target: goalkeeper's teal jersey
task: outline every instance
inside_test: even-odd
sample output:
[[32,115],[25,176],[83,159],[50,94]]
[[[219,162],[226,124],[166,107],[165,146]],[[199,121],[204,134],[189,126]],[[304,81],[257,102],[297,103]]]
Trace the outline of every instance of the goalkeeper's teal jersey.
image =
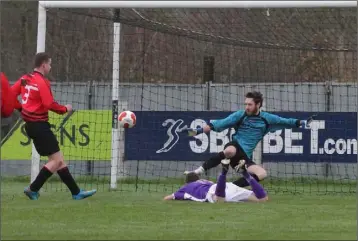
[[216,120],[211,122],[213,130],[217,132],[220,132],[228,128],[234,128],[236,132],[233,137],[233,140],[237,142],[245,152],[248,158],[252,159],[252,155],[255,148],[258,143],[267,133],[286,128],[292,128],[300,126],[300,121],[296,119],[290,118],[283,118],[276,115],[261,111],[258,115],[252,116],[247,116],[244,110],[240,110],[235,112],[224,119]]

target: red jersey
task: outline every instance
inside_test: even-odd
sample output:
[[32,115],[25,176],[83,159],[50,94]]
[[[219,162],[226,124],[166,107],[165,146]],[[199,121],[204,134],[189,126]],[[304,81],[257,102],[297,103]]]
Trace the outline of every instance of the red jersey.
[[33,73],[22,76],[12,87],[13,92],[17,95],[21,94],[22,100],[22,108],[21,112],[23,120],[31,122],[42,121],[48,121],[48,112],[52,111],[59,114],[63,114],[67,112],[67,108],[65,106],[61,105],[54,101],[53,95],[51,89],[50,82],[44,77],[42,73],[35,71]]
[[9,117],[13,113],[14,109],[17,109],[21,107],[20,103],[17,101],[16,96],[11,89],[9,82],[7,78],[3,72],[0,73],[1,83],[1,117]]

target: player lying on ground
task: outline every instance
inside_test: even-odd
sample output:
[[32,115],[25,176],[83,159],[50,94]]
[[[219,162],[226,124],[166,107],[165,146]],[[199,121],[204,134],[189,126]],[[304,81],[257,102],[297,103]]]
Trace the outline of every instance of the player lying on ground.
[[14,110],[21,107],[20,103],[17,100],[16,96],[13,92],[11,88],[8,80],[6,76],[3,72],[0,73],[1,83],[1,117],[5,117],[6,118],[11,116]]
[[[301,120],[290,118],[283,118],[276,115],[261,111],[263,100],[262,94],[259,92],[250,92],[246,94],[245,105],[245,110],[240,110],[235,112],[224,119],[215,120],[201,128],[194,129],[190,128],[187,129],[189,136],[194,136],[203,133],[208,133],[212,131],[220,132],[229,128],[234,128],[236,132],[232,141],[225,145],[224,150],[203,163],[204,164],[192,172],[200,174],[220,164],[221,160],[226,158],[231,160],[230,164],[234,169],[238,164],[239,160],[245,160],[249,173],[258,181],[263,180],[267,175],[266,170],[252,160],[252,154],[257,145],[268,132],[273,132],[281,129],[299,127],[309,127],[312,117],[307,120]],[[242,177],[232,183],[240,187],[245,187],[249,185],[246,179]],[[187,174],[191,172],[187,171],[184,173]]]
[[36,149],[40,156],[48,156],[48,163],[41,169],[36,179],[32,182],[30,186],[25,188],[24,193],[30,200],[37,200],[39,196],[39,191],[46,181],[56,172],[71,192],[73,199],[78,200],[91,196],[96,193],[96,190],[86,191],[80,189],[71,175],[60,150],[58,141],[50,128],[48,120],[48,112],[52,111],[58,114],[64,114],[73,110],[71,105],[63,106],[54,101],[51,89],[50,82],[44,77],[50,72],[51,66],[51,59],[47,53],[38,53],[35,57],[35,68],[33,72],[23,76],[13,85],[12,89],[17,96],[21,94],[22,102],[22,108],[21,113],[22,117],[25,122],[25,130],[27,134],[32,140]]
[[226,177],[229,167],[230,159],[225,159],[221,161],[222,165],[222,172],[218,179],[216,184],[207,180],[199,180],[199,175],[193,172],[188,174],[186,177],[186,184],[173,194],[164,197],[164,200],[187,200],[201,202],[212,202],[210,203],[219,202],[263,202],[269,200],[264,189],[246,170],[245,160],[240,160],[239,164],[236,166],[238,173],[240,171],[251,187],[252,191],[237,186],[230,182],[226,182]]

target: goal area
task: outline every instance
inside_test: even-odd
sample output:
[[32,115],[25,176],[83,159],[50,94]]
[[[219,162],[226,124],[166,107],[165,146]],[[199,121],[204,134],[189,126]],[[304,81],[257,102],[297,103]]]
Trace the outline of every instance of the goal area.
[[[93,187],[101,190],[170,192],[184,183],[184,170],[193,170],[224,147],[234,133],[233,129],[190,137],[181,130],[185,127],[196,127],[215,119],[223,118],[233,112],[244,108],[245,93],[258,90],[264,95],[263,110],[285,117],[304,119],[316,113],[317,118],[309,129],[286,129],[267,134],[255,149],[253,160],[267,170],[268,177],[261,183],[270,192],[282,192],[319,194],[356,192],[357,154],[357,12],[355,1],[293,1],[289,2],[261,1],[162,2],[158,1],[95,1],[91,2],[71,1],[38,1],[37,52],[48,51],[52,57],[51,81],[54,94],[59,103],[73,105],[76,111],[59,130],[57,129],[65,116],[51,115],[51,121],[68,165],[76,180],[85,188]],[[46,160],[40,157],[29,142],[19,154],[13,152],[21,133],[21,125],[2,147],[2,160],[26,160],[27,176],[35,177]],[[123,130],[118,125],[117,116],[123,109],[136,113],[137,121],[135,128]],[[67,190],[55,177],[43,187],[48,191]],[[219,167],[208,171],[202,178],[216,180]],[[240,177],[230,170],[230,181]]]

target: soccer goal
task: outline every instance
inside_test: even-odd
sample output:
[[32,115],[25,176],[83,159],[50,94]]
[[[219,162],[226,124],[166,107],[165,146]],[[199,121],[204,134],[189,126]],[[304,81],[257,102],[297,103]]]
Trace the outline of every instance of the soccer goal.
[[[348,193],[356,191],[357,133],[357,25],[355,1],[132,1],[39,1],[38,20],[37,51],[49,51],[53,57],[54,94],[60,103],[72,103],[77,111],[57,133],[62,150],[72,172],[83,185],[96,187],[100,189],[166,191],[179,186],[184,180],[183,171],[195,168],[214,153],[221,151],[233,133],[233,129],[190,138],[180,131],[185,126],[195,127],[211,120],[225,117],[231,112],[244,108],[245,93],[254,90],[262,92],[264,97],[263,110],[286,117],[305,118],[313,114],[318,114],[310,129],[288,129],[267,134],[257,147],[254,154],[254,161],[264,167],[268,173],[263,185],[271,192],[340,193]],[[124,130],[118,127],[117,116],[123,110],[131,110],[137,115],[137,123],[135,128]],[[35,177],[43,161],[32,149],[31,177]],[[46,185],[48,190],[62,189],[59,182],[52,182]],[[63,117],[53,116],[53,125],[58,127]],[[216,179],[217,169],[211,169],[206,176]],[[229,176],[234,180],[236,173]]]

